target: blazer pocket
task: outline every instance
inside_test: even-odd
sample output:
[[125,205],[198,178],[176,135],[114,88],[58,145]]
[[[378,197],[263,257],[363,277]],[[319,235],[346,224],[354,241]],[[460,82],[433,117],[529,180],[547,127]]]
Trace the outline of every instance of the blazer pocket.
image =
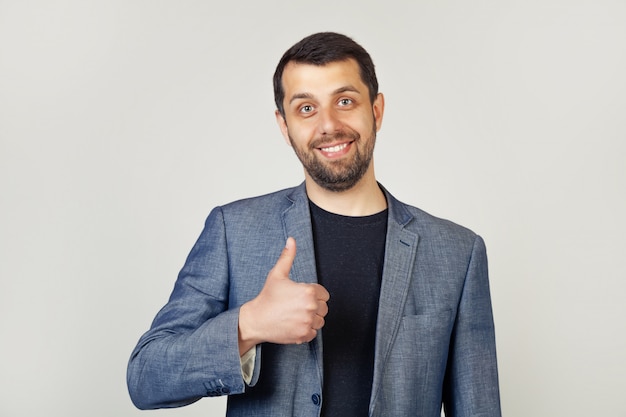
[[403,316],[399,334],[398,342],[404,351],[422,356],[435,354],[439,352],[447,352],[453,324],[452,315],[452,310],[445,310],[436,312],[417,315]]
[[436,399],[441,393],[441,385],[443,380],[450,341],[451,330],[453,323],[453,310],[444,310],[425,314],[411,315],[402,317],[398,333],[391,350],[388,363],[386,367],[389,379],[396,381],[403,381],[403,386],[412,387],[410,392],[400,393],[395,394],[394,401],[410,401],[406,409],[417,410],[415,415],[425,415],[419,413],[429,400],[425,399]]
[[451,323],[452,310],[449,309],[441,311],[415,315],[410,315],[402,317],[402,329],[408,331],[414,330],[421,331],[431,331],[442,327],[448,327]]
[[438,416],[441,405],[441,395],[450,341],[451,329],[453,325],[453,313],[452,309],[402,317],[397,337],[394,343],[386,368],[388,380],[392,382],[402,381],[400,388],[392,390],[386,400],[399,410],[405,410],[389,415],[406,415],[406,410],[411,410],[411,415],[420,416]]

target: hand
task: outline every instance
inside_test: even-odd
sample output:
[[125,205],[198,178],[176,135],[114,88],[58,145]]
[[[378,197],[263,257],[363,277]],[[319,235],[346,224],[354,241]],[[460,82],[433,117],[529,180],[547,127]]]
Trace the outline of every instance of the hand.
[[327,302],[329,298],[329,293],[324,287],[315,283],[297,283],[290,280],[289,275],[296,253],[296,244],[294,239],[290,237],[278,260],[268,275],[263,288],[257,297],[241,306],[239,320],[239,346],[241,355],[257,344],[264,342],[269,342],[281,344],[288,344],[309,342],[315,338],[318,330],[324,326],[324,318],[328,311]]

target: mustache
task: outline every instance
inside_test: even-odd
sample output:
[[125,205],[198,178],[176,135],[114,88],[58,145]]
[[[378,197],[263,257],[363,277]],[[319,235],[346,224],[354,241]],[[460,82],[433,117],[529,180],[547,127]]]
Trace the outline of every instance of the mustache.
[[320,148],[338,141],[348,139],[352,141],[358,141],[361,137],[359,133],[354,131],[350,132],[344,131],[340,131],[330,135],[325,135],[322,137],[312,140],[309,146],[311,149],[316,148]]

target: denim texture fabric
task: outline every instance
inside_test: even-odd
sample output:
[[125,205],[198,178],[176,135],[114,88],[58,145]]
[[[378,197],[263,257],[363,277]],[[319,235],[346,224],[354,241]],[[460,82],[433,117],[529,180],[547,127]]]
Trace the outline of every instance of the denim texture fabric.
[[[142,336],[132,354],[128,366],[127,381],[131,398],[137,407],[146,409],[183,406],[206,396],[228,395],[227,416],[318,416],[323,402],[322,330],[311,343],[299,345],[279,345],[267,343],[258,346],[252,382],[247,386],[242,378],[238,347],[238,308],[259,293],[270,270],[278,258],[289,235],[297,240],[297,253],[290,276],[297,282],[316,282],[315,260],[306,187],[301,186],[215,208],[208,217],[204,228],[179,275],[169,301],[156,316],[149,331]],[[384,189],[389,207],[388,230],[376,336],[374,377],[369,408],[369,416],[398,416],[439,417],[443,405],[447,417],[500,417],[500,409],[494,329],[489,288],[486,251],[483,240],[470,230],[399,202]]]

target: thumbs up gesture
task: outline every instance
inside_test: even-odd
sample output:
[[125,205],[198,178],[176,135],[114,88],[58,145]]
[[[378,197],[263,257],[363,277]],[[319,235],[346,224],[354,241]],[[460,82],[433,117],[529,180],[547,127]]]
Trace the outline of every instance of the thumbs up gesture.
[[298,344],[311,341],[324,324],[324,318],[328,311],[327,302],[329,298],[329,293],[324,287],[315,283],[297,283],[290,280],[289,273],[296,255],[296,241],[290,237],[278,260],[268,275],[263,288],[256,298],[241,306],[239,320],[239,348],[241,355],[257,344],[264,342],[269,342],[281,344]]

